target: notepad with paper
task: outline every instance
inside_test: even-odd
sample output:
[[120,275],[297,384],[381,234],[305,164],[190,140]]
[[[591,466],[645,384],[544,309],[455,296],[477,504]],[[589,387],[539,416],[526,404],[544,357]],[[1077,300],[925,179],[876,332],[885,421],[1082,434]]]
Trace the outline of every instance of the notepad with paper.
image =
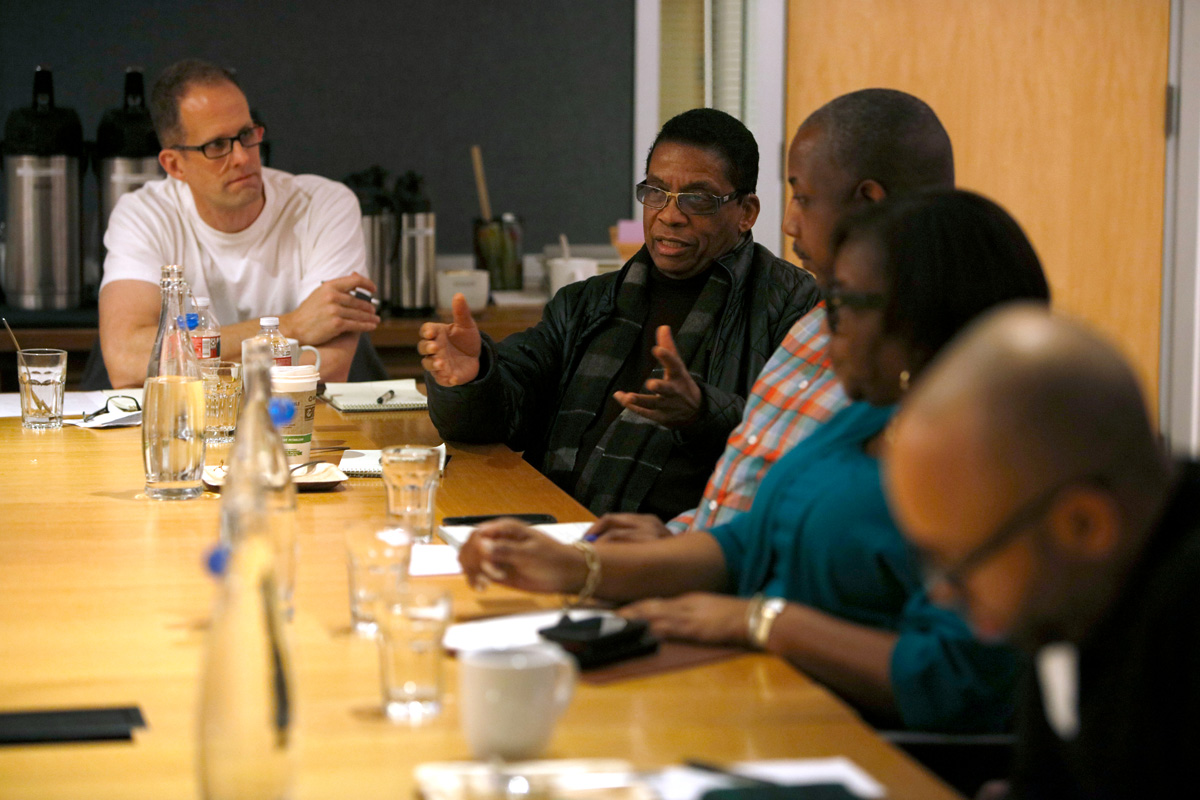
[[391,380],[348,383],[327,383],[323,396],[336,410],[348,412],[416,410],[427,408],[427,398],[419,392],[414,379]]

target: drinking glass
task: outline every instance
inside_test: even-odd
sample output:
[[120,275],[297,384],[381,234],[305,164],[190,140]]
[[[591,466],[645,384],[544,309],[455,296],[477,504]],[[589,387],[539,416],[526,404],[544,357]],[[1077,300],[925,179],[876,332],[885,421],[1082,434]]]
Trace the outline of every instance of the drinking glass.
[[62,428],[62,423],[67,357],[66,350],[37,348],[18,350],[18,371],[23,428],[39,430]]
[[363,521],[351,523],[346,530],[350,607],[352,627],[358,635],[369,637],[377,633],[376,608],[381,598],[399,592],[407,580],[411,552],[412,538],[408,531],[379,523]]
[[387,510],[389,522],[392,526],[408,531],[414,542],[426,543],[431,541],[435,506],[435,496],[439,478],[440,452],[434,447],[415,445],[397,445],[383,448],[381,452],[382,473],[387,493]]
[[376,615],[384,713],[390,720],[417,725],[437,715],[442,707],[443,683],[443,635],[451,617],[451,600],[448,592],[431,588],[418,588],[410,585],[396,592],[385,593],[377,604]]
[[236,362],[211,360],[201,362],[200,368],[204,383],[206,417],[205,438],[207,444],[226,444],[233,442],[239,410],[242,392],[242,379],[241,364]]

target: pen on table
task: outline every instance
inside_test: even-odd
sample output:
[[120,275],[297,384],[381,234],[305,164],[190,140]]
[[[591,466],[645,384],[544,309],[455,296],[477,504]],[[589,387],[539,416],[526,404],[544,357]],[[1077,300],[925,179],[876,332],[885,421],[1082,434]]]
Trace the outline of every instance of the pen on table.
[[781,785],[776,782],[746,775],[732,771],[712,762],[696,759],[688,759],[684,761],[684,765],[690,768],[710,773],[721,775],[748,785],[764,787]]
[[389,401],[395,397],[395,390],[388,390],[377,398],[376,402],[381,405]]

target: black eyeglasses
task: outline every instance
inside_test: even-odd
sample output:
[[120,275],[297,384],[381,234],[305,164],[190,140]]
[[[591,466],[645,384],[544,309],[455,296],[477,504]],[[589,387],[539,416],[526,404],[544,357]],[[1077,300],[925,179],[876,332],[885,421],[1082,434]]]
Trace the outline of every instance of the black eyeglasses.
[[882,309],[886,305],[887,297],[881,293],[857,292],[846,291],[834,286],[823,291],[827,321],[831,333],[836,333],[839,322],[839,313],[842,307],[858,310],[867,310]]
[[93,412],[83,415],[82,420],[85,423],[89,422],[103,414],[112,411],[112,405],[118,411],[129,413],[141,410],[141,406],[136,398],[129,396],[116,395],[108,397],[103,407]]
[[256,147],[262,143],[265,133],[265,127],[260,125],[253,125],[242,129],[235,137],[220,137],[198,146],[180,145],[169,148],[184,151],[195,151],[199,152],[209,159],[217,159],[225,157],[232,152],[234,141],[239,142],[244,149]]
[[944,584],[961,597],[965,591],[965,581],[969,574],[1000,553],[1003,549],[1022,535],[1034,529],[1033,525],[1051,509],[1061,493],[1070,487],[1080,485],[1105,486],[1107,482],[1102,475],[1094,474],[1081,477],[1073,478],[1053,486],[1018,508],[981,543],[951,566],[937,568],[926,559],[923,566],[924,584],[927,591]]
[[735,191],[720,197],[708,193],[692,192],[675,193],[639,182],[636,186],[636,199],[645,206],[656,210],[665,208],[671,197],[675,198],[678,209],[682,214],[703,216],[716,214],[724,204],[737,198],[742,192]]

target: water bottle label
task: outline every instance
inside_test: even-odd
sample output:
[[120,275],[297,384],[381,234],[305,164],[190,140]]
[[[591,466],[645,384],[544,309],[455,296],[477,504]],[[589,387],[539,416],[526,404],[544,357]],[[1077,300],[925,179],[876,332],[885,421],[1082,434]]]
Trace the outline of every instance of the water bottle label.
[[293,366],[292,357],[290,354],[286,356],[279,356],[274,358],[274,364],[277,366]]
[[220,335],[212,335],[196,336],[192,337],[192,343],[197,359],[219,359],[220,355]]

